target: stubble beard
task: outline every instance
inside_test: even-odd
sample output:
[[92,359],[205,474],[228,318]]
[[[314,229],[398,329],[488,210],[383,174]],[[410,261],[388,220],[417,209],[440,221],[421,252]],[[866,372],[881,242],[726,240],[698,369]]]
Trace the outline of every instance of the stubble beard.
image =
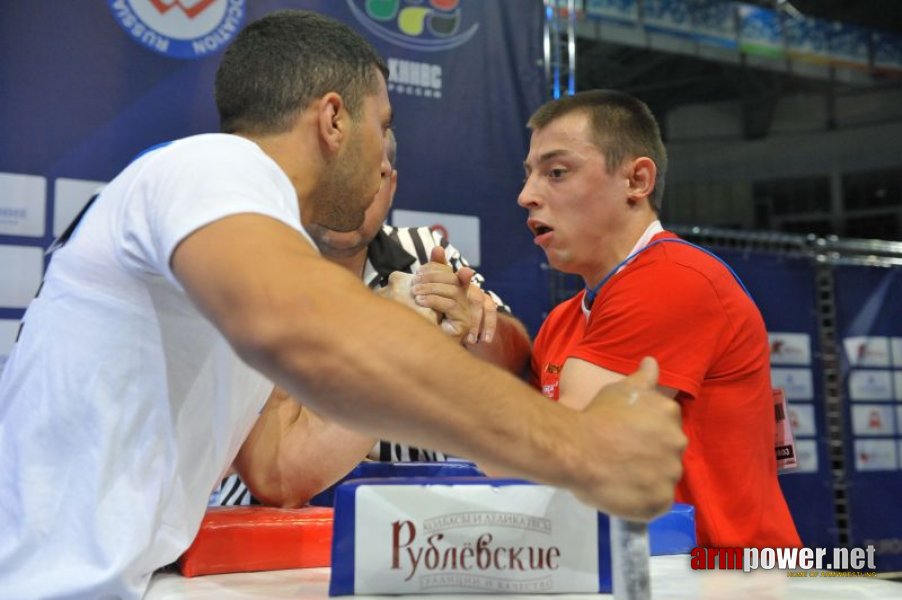
[[313,196],[316,198],[313,225],[337,232],[352,232],[363,225],[366,210],[371,203],[376,191],[369,193],[365,189],[370,178],[361,170],[362,154],[359,138],[353,138],[344,156],[338,157],[328,166]]

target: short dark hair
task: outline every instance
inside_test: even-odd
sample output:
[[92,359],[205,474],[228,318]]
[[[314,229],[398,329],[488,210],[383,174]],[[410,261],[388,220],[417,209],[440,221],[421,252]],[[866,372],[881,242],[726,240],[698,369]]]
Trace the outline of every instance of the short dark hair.
[[619,167],[626,158],[645,156],[653,160],[657,169],[654,189],[650,197],[652,208],[659,214],[662,206],[667,166],[667,156],[657,121],[646,104],[633,96],[613,90],[589,90],[548,102],[535,111],[528,121],[528,127],[533,130],[541,129],[553,121],[567,114],[578,111],[586,112],[591,120],[595,144],[605,156],[606,165],[609,172]]
[[386,64],[370,44],[347,26],[327,17],[309,11],[283,10],[270,13],[248,25],[235,39],[225,53],[216,75],[215,95],[222,131],[228,133],[241,132],[262,134],[287,132],[297,114],[315,100],[330,92],[340,93],[352,118],[358,118],[365,96],[377,92],[379,72],[387,80],[388,72]]

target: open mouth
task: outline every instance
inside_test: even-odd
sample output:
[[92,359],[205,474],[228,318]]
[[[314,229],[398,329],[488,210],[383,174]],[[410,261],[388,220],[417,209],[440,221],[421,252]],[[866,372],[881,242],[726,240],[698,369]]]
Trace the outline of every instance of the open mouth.
[[549,232],[553,231],[552,228],[545,225],[536,225],[533,229],[534,233],[537,237]]
[[527,219],[527,225],[533,233],[535,237],[538,237],[551,232],[553,229],[549,226],[542,222],[536,219]]

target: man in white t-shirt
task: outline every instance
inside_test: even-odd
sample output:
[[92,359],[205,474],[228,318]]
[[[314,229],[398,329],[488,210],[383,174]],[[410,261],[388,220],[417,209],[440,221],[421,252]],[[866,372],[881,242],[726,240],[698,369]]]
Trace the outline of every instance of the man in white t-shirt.
[[595,507],[632,518],[648,519],[670,506],[685,441],[673,403],[653,391],[658,371],[652,360],[630,378],[605,390],[581,413],[550,403],[512,375],[476,359],[409,310],[369,292],[354,275],[320,257],[301,223],[317,223],[342,232],[357,228],[379,185],[384,135],[391,121],[384,62],[367,43],[345,26],[307,11],[280,11],[250,24],[226,51],[215,81],[222,133],[187,137],[143,154],[109,183],[51,262],[41,290],[25,314],[19,336],[0,379],[0,598],[140,597],[154,570],[177,559],[196,534],[210,493],[232,461],[275,383],[328,419],[383,437],[440,449],[492,465],[508,473],[567,488]]

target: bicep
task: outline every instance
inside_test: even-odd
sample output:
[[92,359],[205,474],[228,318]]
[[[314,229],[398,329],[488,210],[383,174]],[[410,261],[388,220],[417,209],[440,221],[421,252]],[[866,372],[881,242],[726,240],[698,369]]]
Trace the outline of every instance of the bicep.
[[[581,410],[586,407],[602,387],[625,378],[624,374],[618,373],[582,359],[569,357],[561,370],[559,403],[577,410]],[[676,396],[678,390],[665,386],[658,386],[658,392],[671,398]]]
[[181,241],[172,253],[171,264],[174,275],[198,308],[226,337],[239,352],[244,343],[253,347],[254,343],[281,327],[280,318],[292,315],[297,317],[327,305],[332,294],[341,295],[344,288],[360,287],[359,282],[339,268],[321,259],[316,251],[301,234],[278,220],[257,214],[233,215],[213,222],[197,230]]

